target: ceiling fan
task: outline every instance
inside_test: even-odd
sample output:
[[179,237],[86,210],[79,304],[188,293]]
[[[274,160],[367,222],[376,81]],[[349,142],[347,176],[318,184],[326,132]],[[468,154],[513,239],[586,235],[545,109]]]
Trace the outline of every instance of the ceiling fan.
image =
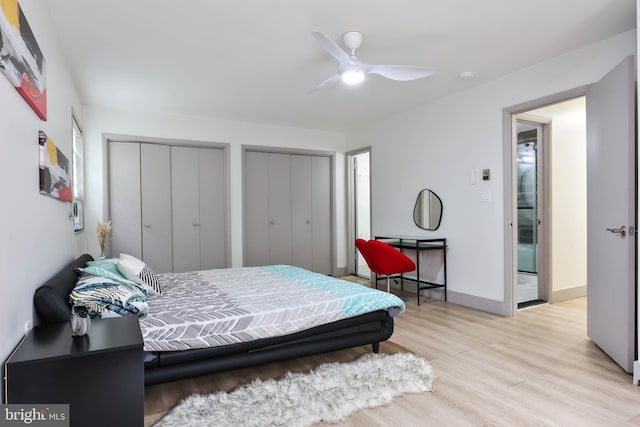
[[316,31],[312,31],[312,35],[320,44],[325,51],[338,60],[340,67],[338,73],[321,83],[309,92],[314,92],[330,85],[340,80],[348,84],[357,84],[363,81],[367,74],[377,74],[392,80],[399,81],[408,81],[415,80],[427,77],[433,74],[434,70],[430,68],[418,66],[394,65],[370,65],[359,61],[354,53],[361,45],[363,37],[362,32],[356,31],[345,32],[342,39],[344,44],[351,53],[347,53],[343,50],[332,40],[322,33]]

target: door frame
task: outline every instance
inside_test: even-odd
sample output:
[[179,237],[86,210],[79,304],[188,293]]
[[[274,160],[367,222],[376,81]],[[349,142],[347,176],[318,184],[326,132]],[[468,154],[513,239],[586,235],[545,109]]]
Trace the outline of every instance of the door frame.
[[370,228],[373,222],[371,206],[373,197],[371,189],[372,189],[371,165],[372,147],[368,146],[353,150],[345,153],[345,166],[347,206],[347,258],[346,275],[356,274],[356,249],[355,245],[356,233],[354,220],[356,217],[356,207],[354,190],[355,184],[355,175],[354,171],[355,163],[354,159],[357,155],[369,152],[370,174],[369,186],[370,202]]
[[[537,198],[537,245],[536,252],[538,291],[538,299],[548,303],[551,295],[551,271],[552,267],[551,258],[551,214],[551,187],[550,138],[550,119],[533,115],[528,112],[513,115],[515,127],[518,121],[539,127],[540,131],[537,140],[536,184]],[[514,146],[517,151],[517,136],[514,132]],[[514,177],[513,185],[517,187],[517,173]],[[517,230],[517,212],[514,224],[514,230]],[[516,251],[516,277],[518,273],[517,268],[518,256]],[[517,289],[518,282],[516,278],[514,290]],[[514,237],[517,246],[517,233],[514,233]],[[518,306],[516,291],[514,298]]]
[[[517,229],[517,210],[515,202],[517,195],[513,183],[517,173],[516,166],[514,160],[517,137],[515,133],[515,125],[516,115],[582,96],[586,96],[588,89],[593,85],[585,85],[579,87],[504,108],[503,113],[503,191],[504,197],[503,206],[505,219],[503,233],[504,255],[504,288],[502,314],[506,316],[515,316],[518,310],[517,305],[517,245],[515,229]],[[547,290],[551,282],[547,281]],[[547,251],[546,259],[551,254]],[[544,235],[549,235],[548,230]],[[548,225],[549,222],[543,219]]]

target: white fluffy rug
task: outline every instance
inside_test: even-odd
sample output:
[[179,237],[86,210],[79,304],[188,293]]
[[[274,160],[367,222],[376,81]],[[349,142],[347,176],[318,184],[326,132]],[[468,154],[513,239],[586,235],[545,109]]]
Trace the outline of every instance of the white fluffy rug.
[[154,425],[154,427],[239,426],[306,426],[323,421],[336,422],[343,420],[356,410],[387,404],[394,398],[404,393],[416,393],[432,390],[432,382],[435,377],[432,367],[427,361],[412,354],[400,353],[391,355],[368,353],[353,362],[324,364],[307,373],[288,373],[276,380],[255,380],[228,393],[220,392],[208,395],[194,395],[185,399]]

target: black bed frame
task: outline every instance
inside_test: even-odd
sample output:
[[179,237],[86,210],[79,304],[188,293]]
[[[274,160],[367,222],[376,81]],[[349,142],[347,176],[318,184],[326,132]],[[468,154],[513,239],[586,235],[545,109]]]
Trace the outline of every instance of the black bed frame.
[[[149,385],[230,370],[370,344],[374,352],[378,352],[380,342],[388,339],[393,333],[393,320],[384,309],[283,336],[256,340],[251,342],[211,348],[168,352],[154,352],[155,358],[145,362],[145,384]],[[85,266],[87,262],[94,259],[89,255],[84,254],[67,265],[37,289],[34,295],[34,303],[38,322],[43,324],[69,322],[71,309],[69,296],[77,280],[76,268]]]

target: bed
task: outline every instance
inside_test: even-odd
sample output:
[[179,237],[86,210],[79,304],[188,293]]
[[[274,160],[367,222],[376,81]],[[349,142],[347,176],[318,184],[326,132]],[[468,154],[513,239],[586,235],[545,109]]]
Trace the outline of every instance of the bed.
[[[289,266],[269,266],[234,269],[224,269],[184,273],[169,273],[157,275],[163,288],[163,295],[148,296],[148,313],[139,318],[145,345],[145,385],[154,384],[364,345],[372,345],[373,352],[378,352],[380,342],[387,340],[393,333],[393,317],[404,310],[404,303],[397,297],[359,285]],[[71,262],[37,289],[34,295],[34,304],[38,323],[69,322],[71,309],[69,298],[78,280],[77,269],[86,267],[94,259],[86,253]],[[189,295],[196,282],[205,288],[195,299]],[[252,287],[251,281],[257,286],[266,281],[275,279],[258,292]],[[205,322],[217,316],[223,320],[213,326]],[[184,321],[187,311],[200,318]],[[277,305],[286,308],[284,314],[277,314]],[[240,296],[231,294],[233,289],[240,290]],[[251,312],[255,306],[261,308],[257,314]],[[279,318],[286,318],[285,323],[275,320]]]

